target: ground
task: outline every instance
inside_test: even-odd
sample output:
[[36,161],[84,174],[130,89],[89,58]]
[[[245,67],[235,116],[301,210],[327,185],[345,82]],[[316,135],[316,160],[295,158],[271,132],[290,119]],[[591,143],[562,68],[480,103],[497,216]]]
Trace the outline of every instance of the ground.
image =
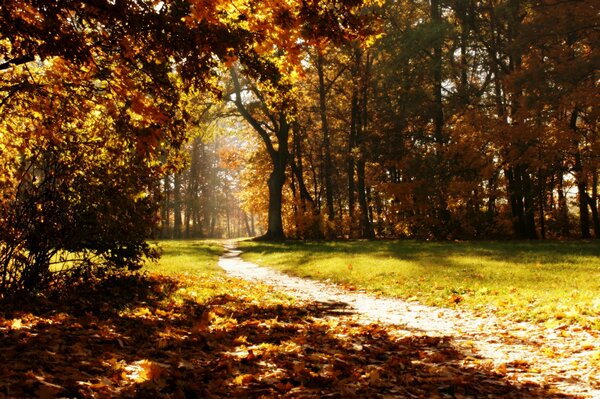
[[576,393],[589,397],[600,397],[600,358],[597,351],[600,346],[600,334],[596,331],[582,328],[576,325],[564,325],[549,329],[538,324],[518,323],[491,315],[477,317],[469,311],[431,307],[401,300],[369,295],[342,287],[290,276],[242,260],[234,242],[225,245],[228,250],[219,263],[229,274],[238,278],[265,283],[309,303],[318,303],[334,308],[341,314],[354,316],[353,320],[365,324],[374,323],[385,326],[391,333],[412,336],[440,337],[451,340],[456,349],[467,356],[466,360],[478,365],[488,362],[489,367],[513,381],[530,382],[550,387],[558,392]]
[[178,275],[117,273],[72,283],[44,296],[31,297],[12,304],[3,304],[0,320],[0,397],[151,397],[194,398],[228,397],[377,398],[580,398],[598,396],[598,371],[593,356],[599,346],[597,332],[572,326],[554,329],[497,318],[477,318],[467,311],[433,308],[389,298],[379,298],[333,286],[290,277],[241,261],[231,246],[219,263],[228,272],[195,273],[193,269]]

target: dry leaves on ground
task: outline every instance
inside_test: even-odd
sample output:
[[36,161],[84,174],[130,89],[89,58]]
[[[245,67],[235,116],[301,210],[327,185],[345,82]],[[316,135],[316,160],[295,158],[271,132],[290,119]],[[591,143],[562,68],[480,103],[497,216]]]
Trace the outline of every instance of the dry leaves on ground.
[[[465,355],[450,337],[432,337],[422,333],[396,333],[389,327],[374,324],[364,325],[353,322],[335,303],[294,304],[268,295],[266,289],[237,280],[217,277],[200,282],[154,275],[114,275],[88,283],[80,283],[60,295],[21,303],[20,308],[4,306],[0,321],[0,397],[148,397],[183,398],[238,397],[269,397],[469,398],[492,397],[517,398],[565,398],[570,397],[533,384],[518,384],[507,380],[503,372],[472,356]],[[192,282],[220,289],[221,293],[198,302],[188,288]]]

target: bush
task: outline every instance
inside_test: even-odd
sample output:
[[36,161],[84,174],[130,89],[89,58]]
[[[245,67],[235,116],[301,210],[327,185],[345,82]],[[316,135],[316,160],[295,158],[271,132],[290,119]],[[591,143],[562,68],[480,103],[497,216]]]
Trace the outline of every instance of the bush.
[[111,146],[110,142],[101,147],[81,136],[71,135],[60,143],[52,143],[41,139],[32,150],[30,156],[21,156],[15,168],[17,177],[15,195],[3,203],[1,219],[3,227],[0,231],[0,295],[5,296],[22,290],[36,291],[46,287],[59,271],[73,273],[78,269],[106,267],[137,269],[146,258],[154,258],[158,255],[146,244],[146,239],[152,235],[156,220],[158,202],[151,194],[156,181],[145,160],[133,148],[127,149],[127,140],[113,140],[120,147],[107,156]]

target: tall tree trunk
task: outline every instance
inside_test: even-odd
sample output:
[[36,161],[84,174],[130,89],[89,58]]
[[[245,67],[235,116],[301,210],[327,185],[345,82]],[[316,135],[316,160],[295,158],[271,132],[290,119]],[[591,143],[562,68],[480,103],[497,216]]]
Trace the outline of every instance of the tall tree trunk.
[[[591,238],[588,207],[587,202],[587,177],[583,168],[581,156],[579,149],[579,140],[575,138],[574,145],[575,156],[574,154],[575,161],[573,169],[575,176],[578,189],[578,202],[579,206],[580,228],[582,238]],[[579,113],[577,109],[572,111],[570,121],[570,128],[576,135],[578,134],[577,127],[577,121]]]
[[174,189],[173,187],[174,195],[174,201],[173,206],[174,216],[173,237],[178,239],[181,238],[182,228],[181,202],[181,178],[180,174],[175,174],[174,179]]
[[365,184],[365,159],[366,155],[365,140],[365,136],[368,124],[368,90],[371,59],[367,51],[363,68],[363,54],[360,48],[356,47],[354,51],[355,61],[355,85],[357,85],[357,101],[352,103],[353,108],[352,113],[355,118],[355,142],[358,153],[358,157],[356,160],[356,189],[358,196],[358,204],[360,211],[360,238],[375,238],[375,233],[369,215],[369,205],[367,199],[367,188]]
[[319,82],[319,110],[321,122],[321,130],[323,135],[324,175],[326,202],[328,217],[330,221],[334,220],[334,216],[333,183],[332,179],[333,171],[332,160],[330,148],[331,148],[329,127],[327,117],[326,86],[324,72],[324,57],[321,50],[317,50],[317,58],[316,63]]
[[490,179],[488,181],[488,186],[489,186],[488,190],[489,194],[488,197],[486,214],[487,220],[489,224],[493,223],[494,218],[496,215],[496,202],[497,198],[496,195],[497,185],[498,187],[499,170],[494,172]]
[[238,74],[234,66],[230,70],[235,92],[235,98],[234,102],[241,115],[253,128],[262,140],[271,159],[272,169],[271,173],[267,182],[269,194],[268,219],[268,224],[267,231],[262,239],[275,241],[285,239],[282,217],[282,192],[286,178],[285,174],[288,163],[288,143],[290,128],[285,111],[281,110],[277,113],[272,113],[269,115],[275,131],[277,148],[269,133],[264,127],[249,111],[245,106],[242,100],[242,92]]
[[306,202],[310,203],[312,211],[316,211],[316,207],[315,202],[307,188],[304,178],[304,173],[303,156],[301,130],[299,126],[295,123],[292,130],[293,142],[293,149],[294,159],[290,159],[290,164],[293,174],[297,180],[303,207],[303,211],[306,211]]
[[588,210],[587,199],[587,184],[584,179],[581,175],[578,179],[577,188],[578,186],[578,198],[580,217],[580,223],[581,237],[586,239],[591,237],[590,230],[589,214]]
[[[194,215],[196,210],[196,206],[198,194],[200,174],[199,166],[200,162],[200,151],[201,141],[199,137],[197,137],[192,141],[191,156],[191,162],[188,174],[185,205],[185,218],[184,216],[185,234],[186,238],[190,238],[192,234],[192,224],[194,224]],[[196,225],[194,225],[194,233],[196,229]]]
[[231,239],[232,237],[231,225],[230,208],[229,199],[226,191],[225,194],[225,204],[224,204],[226,220],[226,230],[227,238]]
[[[437,238],[445,238],[449,232],[448,227],[450,220],[450,214],[446,199],[446,192],[448,168],[444,159],[443,150],[445,146],[446,142],[444,131],[444,117],[442,84],[443,78],[442,73],[443,37],[441,33],[437,33],[433,46],[432,70],[433,86],[433,100],[434,106],[433,115],[433,119],[435,150],[435,166],[434,176],[435,204],[434,203],[436,217],[442,224],[442,231],[436,231]],[[441,4],[440,0],[431,0],[431,20],[434,25],[436,30],[441,28],[442,24],[441,11]]]
[[170,189],[171,184],[170,175],[166,175],[163,180],[164,184],[163,191],[164,199],[163,206],[162,219],[161,238],[171,238],[170,223],[170,216],[171,200],[170,202],[171,187]]
[[540,231],[540,235],[542,239],[546,239],[545,211],[545,186],[544,182],[545,178],[541,168],[538,168],[538,193],[539,209]]
[[183,222],[184,226],[184,237],[186,238],[190,238],[191,227],[192,215],[192,204],[189,200],[188,202],[189,196],[187,192],[186,193],[186,197],[188,197],[185,202],[184,211],[184,218]]
[[561,235],[566,236],[570,235],[570,225],[569,218],[567,201],[566,197],[564,193],[563,172],[561,169],[558,174],[558,215],[559,223],[560,227]]
[[348,135],[347,150],[347,165],[348,199],[349,235],[351,238],[356,236],[355,227],[355,217],[356,197],[357,189],[355,179],[357,160],[356,161],[361,124],[360,95],[361,68],[362,56],[360,48],[356,47],[354,51],[353,63],[351,71],[353,80],[352,84],[351,105],[351,111],[350,130]]
[[[356,191],[355,182],[355,152],[357,137],[358,122],[359,116],[358,93],[358,86],[355,81],[352,88],[351,107],[351,113],[350,130],[348,135],[347,154],[348,203],[348,210],[350,226],[350,235],[352,238],[352,226],[354,221],[355,195]],[[355,63],[354,79],[357,79],[360,69],[360,62],[357,56]]]
[[[366,155],[365,140],[368,124],[368,88],[371,63],[371,59],[368,51],[365,56],[364,69],[359,80],[360,84],[360,108],[358,111],[359,117],[357,120],[357,141],[356,143],[360,153],[356,165],[358,201],[361,214],[361,238],[374,239],[375,235],[369,215],[369,209],[367,195],[367,188],[365,184],[365,169],[366,163],[365,159]],[[362,53],[358,48],[356,56],[359,61],[359,65],[361,65]]]
[[[438,146],[442,145],[444,141],[443,129],[444,125],[443,102],[442,87],[442,50],[443,38],[440,36],[436,37],[433,49],[432,69],[433,73],[433,87],[434,109],[434,139]],[[441,25],[441,19],[440,0],[431,0],[431,19],[437,30]]]
[[242,215],[245,229],[248,236],[249,237],[253,237],[254,235],[253,229],[251,227],[248,216],[246,212],[242,211]]
[[523,199],[525,222],[525,238],[530,239],[538,239],[537,235],[535,223],[535,209],[533,197],[533,190],[530,173],[529,173],[524,166],[521,172],[521,176],[523,183]]
[[592,175],[592,195],[588,201],[591,211],[595,238],[600,238],[600,223],[598,207],[598,172],[594,171]]
[[513,229],[518,238],[527,238],[525,223],[525,219],[523,197],[522,183],[520,173],[517,167],[508,167],[505,171],[505,175],[507,176],[508,184],[508,192],[511,209],[511,212],[513,220]]
[[457,0],[457,12],[460,22],[460,48],[461,52],[460,61],[461,68],[460,73],[460,84],[459,91],[461,104],[464,105],[470,104],[468,78],[468,62],[467,53],[468,41],[471,27],[470,26],[469,9],[468,0]]
[[281,240],[285,239],[282,220],[282,192],[285,181],[285,175],[286,163],[284,158],[274,163],[273,168],[268,180],[269,199],[268,218],[268,227],[263,239],[270,240]]

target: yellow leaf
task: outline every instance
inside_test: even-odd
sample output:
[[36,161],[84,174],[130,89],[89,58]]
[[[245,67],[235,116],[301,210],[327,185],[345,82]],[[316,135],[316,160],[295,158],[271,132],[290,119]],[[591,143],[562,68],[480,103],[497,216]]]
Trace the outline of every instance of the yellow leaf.
[[22,320],[20,319],[13,319],[11,323],[10,328],[14,330],[18,330],[22,328]]
[[558,357],[557,353],[551,348],[547,347],[543,347],[541,350],[541,352],[545,355],[550,358],[554,358]]
[[134,381],[140,383],[147,381],[151,381],[156,382],[164,376],[169,366],[164,364],[145,359],[143,359],[127,366],[124,368],[125,372],[124,373],[126,378]]
[[581,348],[583,350],[592,350],[596,348],[596,345],[594,343],[590,342],[583,342]]
[[147,378],[147,380],[158,381],[165,373],[167,369],[168,365],[163,364],[155,362],[148,360],[143,360],[139,362]]
[[142,307],[137,309],[136,310],[134,313],[135,316],[148,316],[152,315],[152,313],[149,308],[146,307]]
[[234,378],[234,383],[237,385],[247,385],[255,380],[254,376],[251,374],[241,374]]
[[504,375],[507,373],[507,367],[505,363],[503,363],[499,365],[496,370],[499,374]]

